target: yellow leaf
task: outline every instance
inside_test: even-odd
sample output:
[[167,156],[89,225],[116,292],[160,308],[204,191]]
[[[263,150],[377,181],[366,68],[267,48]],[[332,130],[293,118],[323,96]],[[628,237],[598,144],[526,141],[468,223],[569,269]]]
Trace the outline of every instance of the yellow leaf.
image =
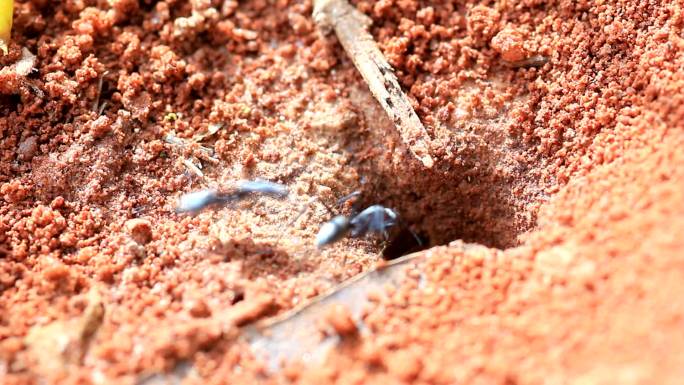
[[0,50],[2,50],[6,55],[8,51],[8,45],[10,40],[13,16],[13,0],[0,0]]

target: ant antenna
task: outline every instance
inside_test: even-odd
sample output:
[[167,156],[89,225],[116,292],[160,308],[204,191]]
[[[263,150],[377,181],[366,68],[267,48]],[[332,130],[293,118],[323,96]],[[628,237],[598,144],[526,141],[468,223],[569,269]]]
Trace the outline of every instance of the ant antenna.
[[[288,223],[286,227],[287,228],[291,227],[307,210],[307,209],[311,207],[314,202],[317,201],[326,209],[331,216],[334,216],[332,209],[318,198],[314,196],[309,201],[305,203],[299,211],[297,215],[290,221]],[[284,232],[281,232],[273,246],[276,247],[279,243],[282,238],[285,234]]]
[[[297,214],[287,225],[288,228],[292,226],[306,211],[307,209],[311,207],[313,203],[317,201],[319,203],[326,209],[331,218],[332,218],[338,215],[330,207],[318,197],[314,195],[309,201],[304,204]],[[342,197],[337,200],[337,206],[341,206],[343,204],[347,201],[361,195],[361,191],[355,191],[351,193]],[[274,248],[278,245],[280,241],[285,234],[282,231],[274,244]],[[355,207],[353,211],[357,211]]]
[[398,221],[397,221],[400,226],[400,227],[404,228],[409,231],[416,241],[419,247],[423,247],[423,242],[417,234],[409,227],[407,222],[402,218],[398,216]]
[[349,194],[342,197],[337,200],[337,205],[340,206],[349,200],[359,196],[361,195],[361,192],[357,190]]

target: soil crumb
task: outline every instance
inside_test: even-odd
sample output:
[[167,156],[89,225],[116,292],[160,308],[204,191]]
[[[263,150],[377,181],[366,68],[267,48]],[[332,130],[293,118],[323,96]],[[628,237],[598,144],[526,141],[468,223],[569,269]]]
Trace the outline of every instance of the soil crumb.
[[[354,0],[349,2],[373,21],[369,29],[424,126],[434,166],[427,170],[415,161],[334,35],[321,34],[312,18],[312,0],[240,1],[25,1],[15,3],[13,35],[8,54],[0,57],[0,378],[7,384],[98,383],[136,384],[150,378],[189,383],[525,383],[681,383],[683,371],[684,267],[684,73],[683,9],[680,3],[635,0],[567,2],[519,1]],[[244,327],[283,315],[379,264],[383,250],[399,233],[427,241],[397,282],[371,294],[359,320],[344,302],[330,307],[317,323],[348,341],[318,360],[295,360],[272,372],[245,341]],[[394,208],[402,219],[389,238],[347,238],[321,251],[312,245],[320,225],[335,215],[373,204]],[[175,214],[178,198],[184,193],[259,178],[286,185],[291,194],[285,200],[255,197],[194,215]],[[338,199],[357,191],[357,198],[338,205]]]

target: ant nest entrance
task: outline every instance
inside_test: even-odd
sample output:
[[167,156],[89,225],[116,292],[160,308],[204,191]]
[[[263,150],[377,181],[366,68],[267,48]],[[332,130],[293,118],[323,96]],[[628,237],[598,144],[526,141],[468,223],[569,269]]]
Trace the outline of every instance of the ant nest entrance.
[[[439,245],[444,245],[456,240],[479,244],[489,247],[504,249],[515,246],[519,243],[519,236],[533,227],[536,221],[536,205],[511,193],[516,187],[500,176],[465,165],[459,167],[454,171],[429,171],[421,170],[416,167],[409,167],[400,172],[382,174],[373,190],[376,201],[396,210],[409,226],[401,229],[392,239],[383,254],[388,259],[393,259],[411,252]],[[413,240],[414,233],[421,239],[420,246]]]
[[393,124],[365,90],[355,90],[349,95],[359,120],[349,127],[338,131],[334,139],[346,153],[357,177],[352,189],[359,189],[358,203],[342,208],[341,213],[348,216],[372,205],[381,205],[394,211],[402,221],[402,225],[392,227],[387,243],[376,237],[343,241],[328,255],[351,254],[365,248],[368,256],[370,250],[381,252],[382,258],[395,260],[383,265],[374,266],[330,291],[275,319],[266,322],[246,332],[254,354],[265,361],[270,371],[278,372],[282,363],[307,357],[325,357],[325,352],[341,343],[335,332],[322,339],[309,332],[324,319],[331,305],[347,307],[357,329],[362,332],[365,328],[362,317],[364,307],[370,304],[368,293],[382,290],[399,282],[405,275],[407,266],[420,259],[421,254],[405,255],[419,250],[447,244],[455,248],[509,248],[519,244],[521,235],[535,226],[537,207],[545,199],[539,161],[526,155],[533,144],[521,143],[510,138],[505,111],[483,118],[451,123],[450,127],[438,127],[432,129],[433,141],[431,150],[437,162],[428,170],[404,148]]
[[363,198],[359,190],[338,199],[338,207],[350,202],[352,207],[347,214],[341,214],[335,215],[333,209],[328,209],[333,218],[321,226],[316,238],[316,246],[320,248],[325,247],[339,241],[348,236],[355,238],[371,236],[381,237],[380,248],[380,255],[387,260],[395,259],[411,252],[420,250],[428,246],[427,238],[418,234],[412,230],[406,221],[393,209],[379,204],[369,203]]
[[[451,122],[448,127],[441,126],[433,129],[432,154],[438,154],[436,163],[430,170],[424,167],[403,147],[394,127],[374,103],[366,100],[368,96],[357,91],[350,96],[368,128],[360,138],[348,138],[351,151],[356,154],[363,154],[384,152],[382,156],[364,157],[356,163],[357,172],[367,180],[363,190],[370,204],[381,204],[396,210],[411,231],[404,229],[394,236],[383,252],[384,258],[393,259],[411,252],[459,240],[495,248],[505,249],[519,244],[520,236],[535,226],[537,208],[545,198],[539,161],[528,156],[534,144],[521,142],[511,137],[506,114],[515,104],[523,103],[524,99],[513,102],[497,114],[491,114],[486,117]],[[412,231],[422,240],[420,247],[413,239]]]

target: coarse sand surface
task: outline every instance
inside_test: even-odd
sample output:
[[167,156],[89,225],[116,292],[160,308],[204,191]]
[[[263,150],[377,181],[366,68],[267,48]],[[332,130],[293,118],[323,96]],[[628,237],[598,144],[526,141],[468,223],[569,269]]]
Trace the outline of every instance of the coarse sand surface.
[[[370,30],[428,132],[434,166],[427,170],[413,157],[334,36],[318,30],[312,18],[312,1],[278,0],[143,0],[16,1],[11,48],[0,60],[0,384],[322,383],[527,384],[680,384],[684,374],[684,3],[680,1],[404,0],[350,1],[373,20]],[[374,203],[396,209],[402,220],[386,242],[380,237],[348,238],[321,250],[314,248],[315,234],[330,215],[325,206],[345,215]],[[181,194],[205,188],[230,189],[239,180],[257,178],[287,185],[288,198],[254,197],[190,216],[173,211]],[[361,194],[339,206],[336,200],[356,191]],[[294,328],[289,335],[279,335],[279,324]],[[414,252],[396,263],[383,260]],[[411,231],[424,243],[411,242]]]

